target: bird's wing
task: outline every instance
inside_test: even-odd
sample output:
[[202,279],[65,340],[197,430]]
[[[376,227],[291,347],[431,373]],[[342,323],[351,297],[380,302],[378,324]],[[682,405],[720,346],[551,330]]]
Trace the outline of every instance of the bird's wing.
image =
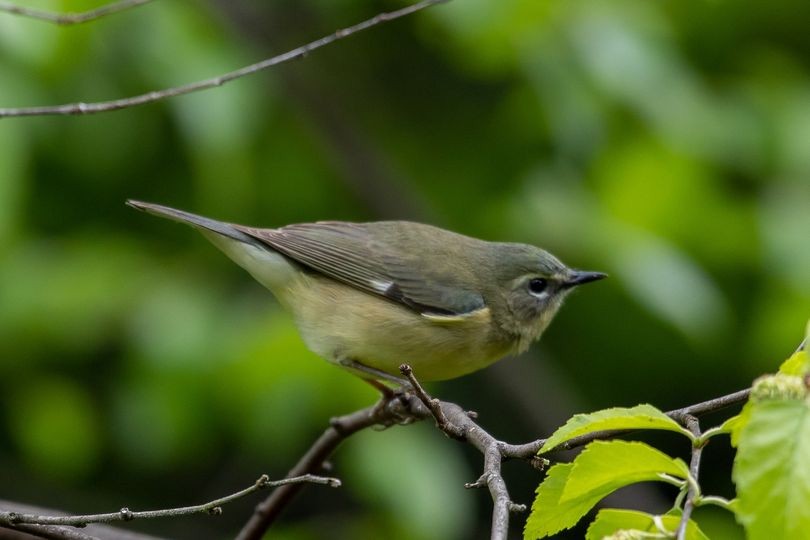
[[443,316],[448,319],[469,314],[486,307],[482,296],[476,291],[466,290],[454,275],[442,274],[424,263],[421,252],[413,253],[413,243],[398,236],[373,234],[365,224],[342,222],[319,222],[286,226],[278,229],[261,229],[237,226],[239,230],[257,239],[302,265],[322,274],[373,294],[379,295],[404,305],[421,314]]

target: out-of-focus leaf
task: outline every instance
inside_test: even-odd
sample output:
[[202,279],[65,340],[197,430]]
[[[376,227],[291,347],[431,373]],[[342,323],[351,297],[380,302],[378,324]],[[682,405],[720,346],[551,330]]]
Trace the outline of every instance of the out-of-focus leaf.
[[[14,236],[18,231],[21,210],[20,205],[24,191],[25,175],[25,165],[28,158],[28,152],[27,135],[21,126],[6,123],[0,126],[0,261],[2,261],[4,253],[11,244]],[[0,99],[4,98],[5,93],[0,89]]]
[[684,332],[687,336],[700,342],[718,339],[730,322],[729,310],[725,298],[710,276],[693,260],[675,247],[658,238],[625,230],[623,243],[610,251],[619,278],[630,293],[649,310]]
[[171,376],[165,373],[150,379],[128,380],[116,388],[113,412],[114,423],[113,432],[118,453],[130,466],[149,472],[157,472],[169,470],[182,463],[187,465],[205,463],[217,446],[215,436],[208,425],[207,395],[198,387],[200,381],[190,382],[191,375],[181,376]]
[[472,473],[463,466],[455,447],[449,446],[432,429],[414,429],[391,429],[380,432],[363,432],[352,437],[346,444],[346,453],[342,454],[347,467],[345,486],[360,498],[384,511],[386,515],[386,537],[437,539],[469,538],[474,521],[473,500],[458,489]]
[[31,380],[13,390],[7,402],[7,421],[11,429],[12,439],[31,468],[44,478],[58,478],[72,480],[83,477],[94,471],[100,464],[98,460],[102,448],[101,431],[95,405],[82,387],[68,379],[44,378],[40,380]]
[[[810,255],[810,213],[806,211],[810,204],[810,184],[804,177],[806,173],[799,173],[801,179],[790,183],[781,183],[771,186],[761,201],[761,230],[768,263],[769,271],[782,277],[795,289],[809,296],[810,292]],[[810,107],[805,106],[807,115],[810,115]],[[801,143],[807,145],[806,140]],[[809,159],[803,155],[804,160]]]
[[0,268],[0,349],[11,343],[23,343],[27,340],[48,342],[52,340],[75,350],[85,350],[107,338],[113,325],[122,319],[125,306],[139,290],[139,281],[147,273],[147,266],[137,253],[137,248],[122,241],[114,241],[108,236],[99,235],[91,239],[61,243],[51,242],[29,243],[8,254]]

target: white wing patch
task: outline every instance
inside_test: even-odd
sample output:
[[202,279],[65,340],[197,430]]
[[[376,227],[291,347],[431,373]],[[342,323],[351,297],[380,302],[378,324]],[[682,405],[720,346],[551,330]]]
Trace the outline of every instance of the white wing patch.
[[489,324],[491,317],[490,308],[485,306],[476,310],[462,314],[452,315],[447,315],[426,313],[422,313],[421,316],[430,321],[437,324],[447,324],[449,325],[463,323],[468,323]]
[[393,282],[387,281],[371,280],[370,283],[373,289],[383,294],[387,293],[392,286],[393,286]]

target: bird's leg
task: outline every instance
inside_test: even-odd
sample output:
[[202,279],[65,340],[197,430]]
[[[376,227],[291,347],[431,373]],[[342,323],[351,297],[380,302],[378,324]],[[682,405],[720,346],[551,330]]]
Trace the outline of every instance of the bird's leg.
[[[407,399],[413,390],[411,383],[407,380],[347,358],[342,358],[337,361],[341,366],[355,372],[361,379],[375,388],[381,393],[381,399],[375,406],[372,414],[377,416],[393,402],[398,399]],[[413,422],[414,418],[409,416],[395,417],[380,428],[384,429],[396,424],[405,424]],[[381,381],[396,384],[396,388],[390,386]]]
[[368,366],[354,360],[344,358],[338,360],[339,365],[348,369],[358,372],[366,376],[362,378],[371,384],[385,395],[386,391],[391,392],[392,390],[380,382],[381,379],[388,382],[395,384],[404,389],[410,389],[411,385],[408,380]]
[[361,381],[362,380],[370,385],[380,392],[382,396],[385,401],[390,401],[395,397],[396,391],[391,387],[375,379],[371,378],[361,377]]

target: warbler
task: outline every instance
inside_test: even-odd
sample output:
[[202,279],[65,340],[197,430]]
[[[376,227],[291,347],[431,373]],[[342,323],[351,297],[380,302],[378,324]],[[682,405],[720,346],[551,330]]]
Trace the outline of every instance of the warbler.
[[360,223],[329,221],[288,225],[280,228],[257,228],[218,221],[161,205],[129,200],[127,204],[137,209],[191,225],[269,290],[292,315],[306,345],[316,354],[369,380],[398,379],[400,365],[406,362],[423,381],[451,379],[479,370],[510,354],[522,353],[543,333],[573,287],[607,277],[604,273],[570,269],[547,251],[527,244],[483,241],[428,225],[401,220]]

